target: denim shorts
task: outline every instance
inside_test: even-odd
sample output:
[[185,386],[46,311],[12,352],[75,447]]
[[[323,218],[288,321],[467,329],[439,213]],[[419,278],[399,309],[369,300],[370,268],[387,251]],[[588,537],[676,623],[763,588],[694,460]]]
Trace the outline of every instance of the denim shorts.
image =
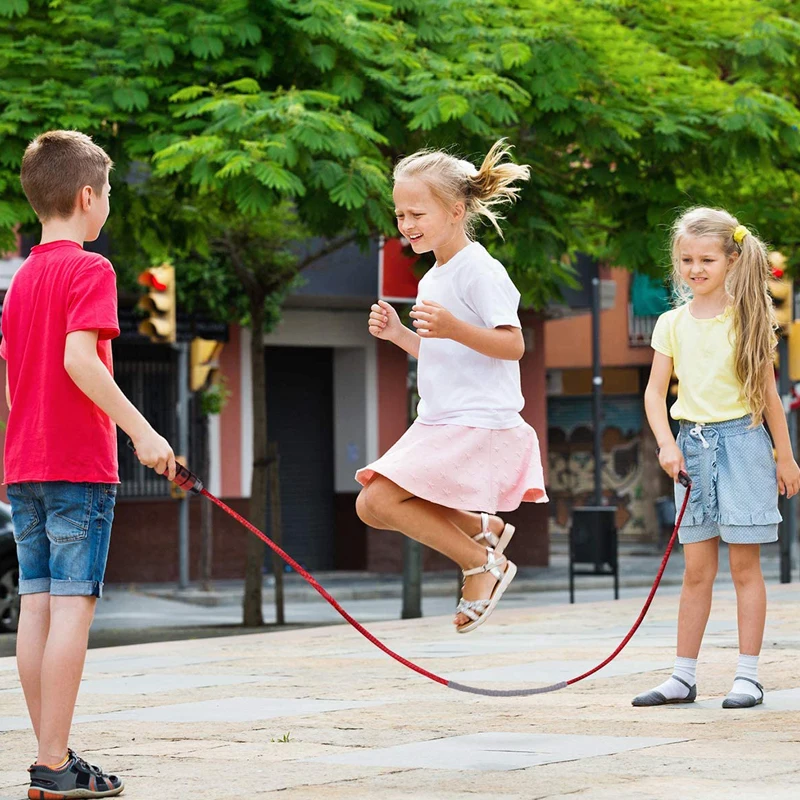
[[12,510],[13,525],[19,563],[19,594],[47,593],[65,596],[101,596],[109,547],[117,488],[116,484],[52,482],[9,484],[7,491]]
[[[779,523],[777,474],[772,442],[763,425],[749,428],[752,419],[748,416],[724,422],[703,424],[681,421],[677,443],[684,456],[688,473],[692,480],[691,495],[679,533],[679,541],[683,544],[698,542],[717,537],[730,544],[763,544],[777,541]],[[676,515],[680,511],[686,490],[677,482],[675,488]]]

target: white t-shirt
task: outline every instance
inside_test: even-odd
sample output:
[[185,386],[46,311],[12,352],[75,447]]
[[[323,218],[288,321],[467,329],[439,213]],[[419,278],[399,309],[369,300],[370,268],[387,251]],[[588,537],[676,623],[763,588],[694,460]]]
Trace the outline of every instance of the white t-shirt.
[[[524,423],[519,413],[524,404],[520,383],[519,362],[491,358],[449,339],[421,339],[418,364],[418,389],[421,398],[418,407],[418,422],[425,424],[450,424],[489,429],[508,429]],[[428,301],[437,302],[459,319],[482,328],[505,326],[521,327],[517,311],[520,295],[502,264],[491,256],[481,244],[474,242],[460,251],[442,266],[434,265],[419,282],[417,302]]]

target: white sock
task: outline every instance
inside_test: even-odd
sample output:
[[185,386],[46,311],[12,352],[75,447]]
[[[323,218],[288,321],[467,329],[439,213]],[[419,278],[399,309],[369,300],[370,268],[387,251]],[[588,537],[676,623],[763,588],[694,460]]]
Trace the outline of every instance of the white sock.
[[[746,694],[758,699],[762,696],[757,686],[749,681],[757,681],[758,660],[760,656],[755,656],[740,654],[736,674],[732,689],[730,694]],[[747,678],[751,680],[740,680],[740,678]]]
[[677,657],[675,663],[673,674],[669,679],[654,689],[659,692],[667,699],[685,699],[689,694],[689,688],[674,677],[676,676],[685,682],[690,687],[694,686],[696,682],[696,675],[697,659]]

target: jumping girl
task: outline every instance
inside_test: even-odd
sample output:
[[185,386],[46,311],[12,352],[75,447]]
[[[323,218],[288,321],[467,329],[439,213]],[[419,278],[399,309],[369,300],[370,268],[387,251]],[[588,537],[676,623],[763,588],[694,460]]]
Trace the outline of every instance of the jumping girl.
[[364,488],[357,499],[357,513],[366,524],[377,529],[397,530],[451,558],[463,571],[464,581],[455,619],[456,630],[464,634],[485,622],[516,574],[516,566],[502,555],[515,530],[494,514],[516,509],[522,501],[546,502],[537,435],[519,414],[523,406],[518,362],[525,350],[518,313],[520,295],[502,265],[471,237],[476,221],[484,218],[500,232],[497,205],[514,202],[520,190],[513,183],[528,179],[529,169],[504,160],[510,149],[501,140],[492,147],[479,169],[442,151],[423,150],[400,160],[394,171],[394,199],[398,228],[416,253],[434,252],[436,263],[420,281],[417,301],[411,314],[415,331],[404,326],[392,306],[382,301],[372,306],[368,324],[371,335],[392,342],[418,359],[419,407],[416,422],[387,453],[355,475]]
[[[677,656],[673,675],[661,685],[633,699],[634,707],[693,702],[696,697],[696,662],[711,606],[720,538],[729,545],[730,566],[737,597],[740,656],[732,689],[723,702],[723,708],[751,707],[763,702],[764,690],[757,678],[757,664],[762,642],[766,612],[766,590],[760,567],[760,544],[776,541],[780,516],[777,505],[778,491],[790,497],[800,490],[800,470],[794,459],[784,412],[776,387],[773,368],[774,320],[767,285],[770,271],[765,244],[728,213],[717,209],[695,208],[682,215],[674,225],[672,240],[673,281],[680,305],[660,317],[652,334],[654,357],[645,399],[647,417],[658,444],[660,465],[674,479],[685,470],[693,481],[686,515],[678,536],[684,546],[685,570],[679,610]],[[669,413],[681,423],[677,442],[672,438],[665,402],[673,366],[679,381],[678,396]],[[680,508],[686,490],[676,482],[676,505]],[[776,448],[777,464],[773,455],[773,444],[761,421],[766,418]]]

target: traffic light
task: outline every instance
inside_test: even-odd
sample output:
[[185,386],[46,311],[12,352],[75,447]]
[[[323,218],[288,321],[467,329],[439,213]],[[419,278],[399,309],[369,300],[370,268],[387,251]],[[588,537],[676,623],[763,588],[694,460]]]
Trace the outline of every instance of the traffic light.
[[772,274],[768,281],[768,287],[775,311],[775,319],[782,335],[787,335],[794,318],[794,300],[793,281],[785,275],[785,258],[781,253],[774,251],[769,254],[769,260],[772,270]]
[[161,266],[149,268],[139,275],[138,282],[148,288],[147,294],[140,299],[136,306],[148,312],[148,317],[139,324],[139,332],[147,336],[155,343],[174,343],[176,339],[176,304],[174,267],[165,264]]
[[190,389],[194,392],[203,389],[207,383],[211,372],[219,369],[219,358],[224,343],[213,340],[207,340],[200,338],[194,338],[191,343],[190,352]]
[[795,383],[800,382],[800,320],[791,322],[788,332],[788,351],[789,377],[790,381]]

